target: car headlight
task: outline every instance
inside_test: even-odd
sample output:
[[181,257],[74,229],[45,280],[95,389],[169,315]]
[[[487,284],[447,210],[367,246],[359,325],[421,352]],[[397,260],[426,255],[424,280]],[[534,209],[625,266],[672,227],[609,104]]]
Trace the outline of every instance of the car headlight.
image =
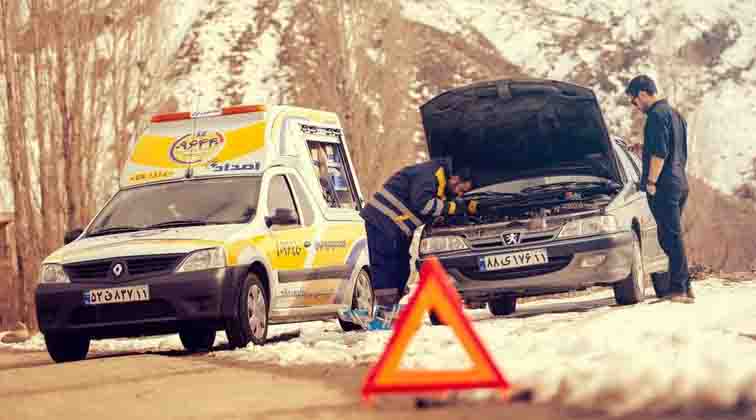
[[70,279],[63,269],[62,265],[58,264],[44,264],[41,269],[40,276],[40,282],[49,284],[58,283],[70,283]]
[[201,270],[207,270],[211,269],[222,268],[226,266],[226,260],[223,248],[214,248],[195,251],[186,257],[176,270],[176,272],[189,272]]
[[559,239],[570,238],[575,237],[614,233],[618,231],[618,225],[614,216],[597,216],[571,221],[564,225],[557,237]]
[[422,255],[461,250],[468,249],[468,245],[462,237],[456,236],[439,236],[437,237],[430,237],[422,239],[419,247],[419,251]]

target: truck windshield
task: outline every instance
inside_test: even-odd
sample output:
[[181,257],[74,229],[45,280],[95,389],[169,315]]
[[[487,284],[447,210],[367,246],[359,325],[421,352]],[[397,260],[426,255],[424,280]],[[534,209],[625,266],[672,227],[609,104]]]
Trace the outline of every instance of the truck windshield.
[[160,228],[214,224],[228,224],[247,223],[253,218],[256,212],[260,187],[260,177],[235,177],[231,178],[198,179],[146,186],[119,191],[96,218],[88,231],[88,236],[92,236]]

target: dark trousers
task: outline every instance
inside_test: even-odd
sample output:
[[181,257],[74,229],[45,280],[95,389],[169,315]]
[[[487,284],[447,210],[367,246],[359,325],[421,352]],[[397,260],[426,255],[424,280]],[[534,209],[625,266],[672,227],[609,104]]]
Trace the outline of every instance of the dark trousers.
[[684,245],[681,219],[683,210],[688,196],[688,190],[665,190],[659,189],[654,196],[648,195],[649,205],[657,223],[658,237],[661,246],[669,259],[670,292],[677,293],[686,293],[690,285],[687,258]]
[[402,296],[410,276],[410,248],[411,240],[398,231],[394,232],[389,232],[366,221],[366,229],[370,262],[370,268],[371,280],[377,304],[382,305],[392,305],[398,303]]

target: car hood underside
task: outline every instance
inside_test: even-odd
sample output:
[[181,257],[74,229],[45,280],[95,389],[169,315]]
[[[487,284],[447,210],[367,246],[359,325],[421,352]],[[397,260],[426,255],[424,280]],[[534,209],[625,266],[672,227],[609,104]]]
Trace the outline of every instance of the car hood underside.
[[431,158],[451,158],[454,167],[471,167],[476,186],[484,186],[528,175],[585,174],[599,176],[621,182],[610,138],[595,95],[590,89],[561,82],[542,80],[515,81],[501,80],[475,84],[443,93],[421,106],[421,112]]

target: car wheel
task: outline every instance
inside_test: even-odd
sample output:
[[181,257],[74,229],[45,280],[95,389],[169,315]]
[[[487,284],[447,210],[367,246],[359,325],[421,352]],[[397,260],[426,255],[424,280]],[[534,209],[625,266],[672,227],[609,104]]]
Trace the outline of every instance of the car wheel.
[[614,284],[614,293],[617,304],[622,305],[629,305],[641,302],[645,296],[645,274],[643,266],[641,250],[637,234],[633,233],[633,251],[631,267],[631,272],[627,278],[619,282]]
[[[372,316],[374,305],[374,296],[369,274],[364,268],[358,274],[355,283],[351,308],[353,309],[366,310],[369,316]],[[361,325],[339,319],[339,323],[344,332],[360,330],[364,328]]]
[[44,337],[48,353],[56,363],[60,363],[84,360],[88,353],[90,342],[90,337],[73,334],[45,334]]
[[193,328],[186,328],[179,331],[179,336],[183,346],[189,353],[203,352],[207,352],[211,350],[215,341],[216,333],[213,328],[205,327],[195,327]]
[[669,292],[671,288],[671,284],[669,274],[668,272],[660,272],[656,273],[651,273],[651,279],[652,283],[656,296],[659,298],[665,297]]
[[517,297],[513,296],[506,296],[495,299],[488,301],[489,310],[493,315],[498,316],[504,316],[512,314],[516,311],[516,307]]
[[227,321],[225,330],[230,344],[232,348],[242,348],[247,346],[250,341],[257,345],[261,345],[265,343],[267,335],[268,323],[268,303],[269,301],[266,289],[256,273],[249,273],[246,278],[241,288],[241,292],[239,296],[240,300],[238,304],[238,312],[235,317]]

